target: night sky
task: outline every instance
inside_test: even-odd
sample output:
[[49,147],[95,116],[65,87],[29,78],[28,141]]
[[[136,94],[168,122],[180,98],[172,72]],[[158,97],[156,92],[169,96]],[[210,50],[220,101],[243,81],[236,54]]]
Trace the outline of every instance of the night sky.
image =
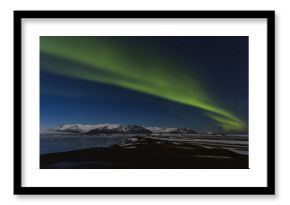
[[171,127],[186,127],[195,129],[199,131],[218,130],[241,132],[247,131],[248,123],[248,37],[241,36],[213,37],[164,37],[160,36],[152,37],[110,37],[40,37],[40,127],[54,127],[64,124],[78,123],[83,124],[101,124],[105,123],[124,124],[134,124],[146,126]]

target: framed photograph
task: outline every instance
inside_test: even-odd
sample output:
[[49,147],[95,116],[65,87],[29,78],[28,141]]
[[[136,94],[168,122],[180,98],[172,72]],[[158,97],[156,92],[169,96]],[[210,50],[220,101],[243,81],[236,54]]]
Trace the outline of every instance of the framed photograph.
[[274,150],[275,146],[274,109],[275,96],[274,91],[274,35],[275,15],[274,11],[14,11],[14,194],[275,194],[275,176]]

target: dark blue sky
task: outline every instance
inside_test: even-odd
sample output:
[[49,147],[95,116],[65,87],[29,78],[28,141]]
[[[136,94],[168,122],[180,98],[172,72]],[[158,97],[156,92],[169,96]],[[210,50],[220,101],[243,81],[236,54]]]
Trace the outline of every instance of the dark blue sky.
[[[219,128],[213,120],[205,116],[203,110],[139,92],[126,89],[111,85],[88,81],[54,74],[46,71],[40,61],[40,113],[40,127],[53,127],[68,123],[94,124],[103,123],[137,124],[147,126],[176,127],[190,127],[200,131],[207,130],[217,130]],[[247,123],[248,121],[248,37],[114,37],[120,39],[120,41],[128,41],[141,47],[147,44],[155,45],[169,56],[176,59],[194,70],[192,70],[192,75],[198,73],[202,80],[206,90],[208,91],[215,102],[233,113]],[[45,58],[46,54],[42,53],[41,58]],[[191,69],[187,71],[191,74]]]

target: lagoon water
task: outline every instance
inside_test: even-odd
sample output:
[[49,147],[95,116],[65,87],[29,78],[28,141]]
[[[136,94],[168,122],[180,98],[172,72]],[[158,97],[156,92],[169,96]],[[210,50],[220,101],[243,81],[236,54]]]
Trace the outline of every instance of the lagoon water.
[[93,147],[110,147],[111,145],[120,143],[126,137],[122,136],[114,135],[116,136],[89,136],[69,135],[59,136],[45,135],[41,135],[40,140],[40,154],[54,153],[57,152],[65,152],[67,151],[83,149]]
[[[41,151],[40,162],[40,168],[45,169],[107,169],[111,168],[122,169],[167,169],[178,168],[183,169],[187,168],[194,169],[248,169],[248,136],[225,136],[203,135],[195,135],[191,134],[187,135],[175,134],[157,135],[121,134],[92,136],[82,135],[73,135],[42,135],[40,139],[40,147]],[[119,145],[109,147],[115,144]],[[48,153],[56,153],[51,155]]]
[[[41,134],[40,137],[40,154],[44,154],[60,152],[64,152],[89,148],[96,147],[109,147],[112,145],[121,143],[125,139],[132,138],[136,137],[136,134],[130,134],[96,135],[92,136],[72,134],[73,135],[45,135]],[[243,154],[248,154],[248,136],[215,136],[185,135],[175,135],[177,134],[169,135],[168,134],[165,136],[161,136],[157,135],[147,136],[146,137],[157,139],[163,141],[169,141],[175,143],[183,143],[196,145],[201,146],[208,148],[212,148],[225,149],[230,150],[236,153]],[[141,136],[140,134],[137,136]]]

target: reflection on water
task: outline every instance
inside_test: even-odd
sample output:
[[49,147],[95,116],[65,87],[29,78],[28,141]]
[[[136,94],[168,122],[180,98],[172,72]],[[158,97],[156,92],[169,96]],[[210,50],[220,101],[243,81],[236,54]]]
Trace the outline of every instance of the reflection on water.
[[114,144],[120,143],[126,137],[122,136],[79,136],[75,135],[57,136],[45,135],[41,135],[40,140],[40,154],[45,154],[49,153],[62,152],[74,150],[83,149],[93,147],[108,147]]

